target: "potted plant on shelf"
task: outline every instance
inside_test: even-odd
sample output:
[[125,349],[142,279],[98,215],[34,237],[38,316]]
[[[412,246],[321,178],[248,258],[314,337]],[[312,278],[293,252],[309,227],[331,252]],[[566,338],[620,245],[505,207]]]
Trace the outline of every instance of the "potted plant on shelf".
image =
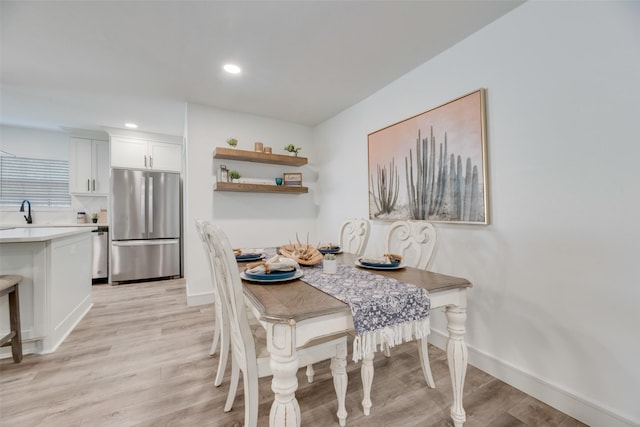
[[94,213],[92,216],[92,223],[94,223],[94,224],[98,222],[98,213]]
[[232,148],[236,148],[237,144],[238,144],[238,140],[235,138],[230,138],[226,141]]
[[232,183],[233,182],[238,182],[238,181],[241,176],[239,172],[235,170],[233,170],[228,173],[228,176]]
[[285,152],[286,151],[292,154],[290,155],[298,156],[298,153],[301,149],[301,147],[296,147],[292,144],[290,144],[284,147]]

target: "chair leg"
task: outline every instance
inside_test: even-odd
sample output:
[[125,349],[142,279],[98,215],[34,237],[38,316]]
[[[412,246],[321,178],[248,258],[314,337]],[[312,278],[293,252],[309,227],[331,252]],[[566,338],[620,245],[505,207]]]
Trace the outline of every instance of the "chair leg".
[[363,402],[362,400],[363,411],[365,415],[370,415],[370,408],[372,407],[371,394],[372,383],[374,374],[373,360],[374,356],[372,352],[371,354],[365,354],[362,361],[361,368],[361,377],[363,385]]
[[214,329],[214,333],[209,355],[211,356],[215,356],[217,346],[220,339],[221,332],[220,323],[216,314],[216,317]]
[[391,356],[390,347],[388,344],[388,343],[385,342],[383,345],[384,351],[384,353],[387,358]]
[[[237,390],[239,379],[239,374],[240,370],[239,367],[232,357],[232,368],[230,384],[229,390],[226,402],[224,408],[224,412],[229,412],[232,408],[235,398]],[[246,384],[246,377],[244,380]]]
[[22,350],[21,328],[20,321],[19,301],[18,286],[15,286],[14,291],[8,294],[8,299],[10,310],[10,329],[16,332],[11,341],[12,356],[15,363],[20,363],[23,357]]
[[245,404],[245,426],[257,426],[258,410],[259,404],[258,387],[258,381],[257,372],[253,375],[249,373],[245,373],[243,377]]
[[428,354],[428,343],[426,338],[419,340],[419,347],[418,345],[419,352],[419,356],[421,363],[421,365],[425,379],[429,388],[435,388],[435,384],[431,370],[430,365]]
[[308,364],[306,368],[306,374],[308,381],[308,383],[312,383],[314,379],[315,372],[312,364]]
[[226,368],[229,352],[230,354],[230,347],[229,324],[227,323],[219,322],[221,323],[220,342],[221,342],[220,347],[219,361],[216,376],[214,382],[214,384],[216,387],[221,385],[222,383]]
[[347,414],[345,400],[346,402],[346,394],[348,379],[346,371],[346,358],[347,352],[346,343],[342,345],[338,345],[336,357],[332,358],[331,365],[332,376],[338,402],[338,407],[337,416],[339,421],[339,425],[343,427],[346,425],[346,420]]

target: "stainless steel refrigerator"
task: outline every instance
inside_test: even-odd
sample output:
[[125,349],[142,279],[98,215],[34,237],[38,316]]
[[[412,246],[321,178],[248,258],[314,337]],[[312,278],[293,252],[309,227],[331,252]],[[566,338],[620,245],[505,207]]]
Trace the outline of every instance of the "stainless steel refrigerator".
[[119,282],[180,276],[180,229],[181,224],[180,193],[180,177],[178,173],[158,172],[122,169],[112,169],[112,188],[111,195],[112,219],[111,282]]

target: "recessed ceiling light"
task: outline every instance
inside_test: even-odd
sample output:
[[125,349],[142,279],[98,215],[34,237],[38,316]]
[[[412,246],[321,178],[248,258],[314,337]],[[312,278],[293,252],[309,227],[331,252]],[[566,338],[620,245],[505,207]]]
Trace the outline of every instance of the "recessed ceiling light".
[[138,128],[138,125],[134,123],[127,123],[126,122],[125,127],[129,128],[134,129]]
[[231,74],[238,74],[241,72],[241,68],[238,66],[234,64],[225,64],[223,68],[225,71]]

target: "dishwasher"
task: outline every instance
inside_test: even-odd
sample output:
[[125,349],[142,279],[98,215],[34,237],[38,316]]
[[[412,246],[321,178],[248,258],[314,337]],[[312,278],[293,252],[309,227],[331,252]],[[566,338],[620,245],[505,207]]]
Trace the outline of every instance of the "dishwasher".
[[92,272],[92,279],[93,283],[104,283],[108,282],[108,254],[109,250],[108,241],[108,227],[100,226],[95,230],[93,230],[93,249]]

